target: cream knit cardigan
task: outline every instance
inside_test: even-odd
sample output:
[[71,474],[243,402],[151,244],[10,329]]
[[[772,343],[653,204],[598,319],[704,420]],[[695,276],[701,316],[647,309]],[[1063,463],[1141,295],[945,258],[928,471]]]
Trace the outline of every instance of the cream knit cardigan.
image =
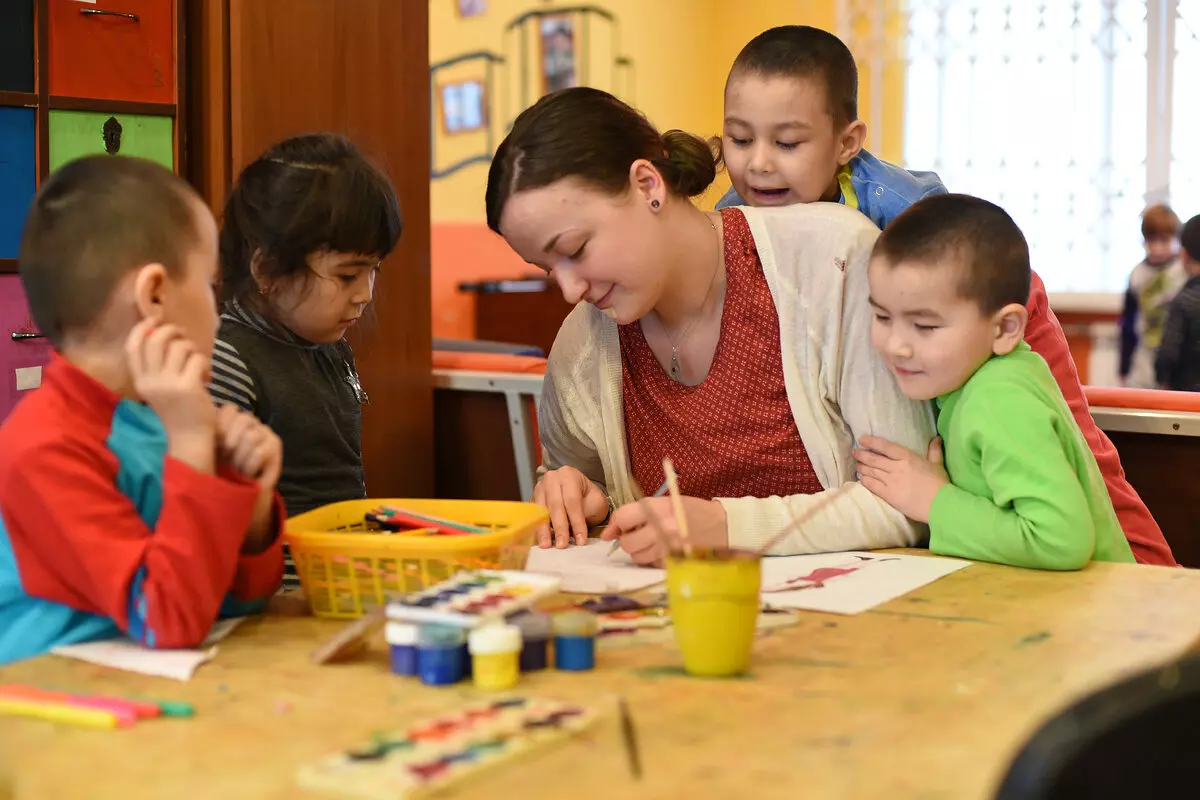
[[[817,203],[775,208],[740,208],[723,213],[745,213],[779,317],[784,381],[795,422],[818,480],[826,490],[851,482],[851,488],[771,550],[776,555],[912,546],[927,539],[927,527],[911,522],[857,483],[851,449],[862,435],[879,435],[924,454],[934,430],[930,406],[908,400],[871,346],[867,274],[869,256],[879,232],[863,214],[839,204]],[[569,314],[557,336],[550,355],[538,412],[543,470],[572,465],[607,492],[617,506],[634,501],[623,417],[621,357],[617,325],[588,303],[581,303]],[[759,498],[717,498],[727,513],[730,546],[756,548],[821,498],[822,494]]]

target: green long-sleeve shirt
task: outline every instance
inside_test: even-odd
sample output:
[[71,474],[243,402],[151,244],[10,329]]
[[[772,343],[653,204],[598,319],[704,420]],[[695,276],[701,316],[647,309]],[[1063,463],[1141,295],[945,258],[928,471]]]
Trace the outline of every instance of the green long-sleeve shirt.
[[931,552],[1024,567],[1060,570],[1080,569],[1091,560],[1129,562],[1135,560],[1117,519],[1099,469],[1045,361],[1024,343],[1007,356],[990,358],[961,388],[936,400],[940,411],[937,427],[944,443],[945,465],[951,482],[939,491],[930,510]]

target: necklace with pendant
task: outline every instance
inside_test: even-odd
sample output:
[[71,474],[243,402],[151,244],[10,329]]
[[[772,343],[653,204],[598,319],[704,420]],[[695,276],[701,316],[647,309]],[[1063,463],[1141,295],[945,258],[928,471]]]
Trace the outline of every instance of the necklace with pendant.
[[[673,340],[670,333],[656,313],[655,318],[671,346],[671,355],[668,372],[673,381],[679,382],[681,377],[681,367],[678,355],[678,348],[686,339],[699,319],[700,315],[695,316],[678,340]],[[717,240],[717,261],[714,268],[713,276],[701,306],[702,312],[711,295],[716,282],[716,278],[720,271],[722,256],[722,249],[720,243],[720,237],[711,218],[707,218]]]

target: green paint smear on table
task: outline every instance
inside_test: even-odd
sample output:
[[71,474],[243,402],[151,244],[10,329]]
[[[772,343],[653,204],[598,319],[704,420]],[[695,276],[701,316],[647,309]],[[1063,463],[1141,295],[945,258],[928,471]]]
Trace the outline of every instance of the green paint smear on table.
[[724,677],[702,677],[689,675],[681,666],[675,665],[658,665],[660,666],[642,667],[631,670],[633,674],[646,678],[676,677],[693,678],[700,680],[754,680],[753,674],[748,673]]

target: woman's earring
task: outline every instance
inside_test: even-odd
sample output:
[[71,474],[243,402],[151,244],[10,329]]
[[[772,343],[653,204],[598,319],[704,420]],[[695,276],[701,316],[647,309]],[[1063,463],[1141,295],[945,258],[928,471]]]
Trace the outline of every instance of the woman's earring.
[[652,199],[650,203],[651,208],[655,210],[659,209],[660,205],[660,201],[657,199]]

